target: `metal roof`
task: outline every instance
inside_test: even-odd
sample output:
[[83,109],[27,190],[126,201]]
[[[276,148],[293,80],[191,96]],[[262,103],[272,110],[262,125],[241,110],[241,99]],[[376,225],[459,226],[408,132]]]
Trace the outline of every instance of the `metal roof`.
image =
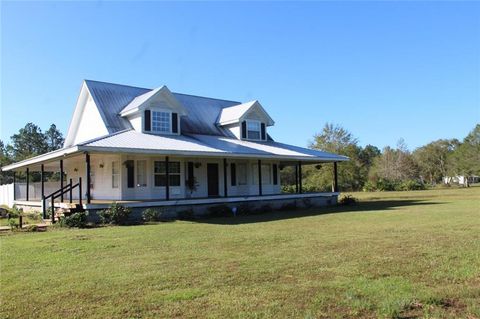
[[252,101],[244,103],[237,105],[236,105],[229,107],[223,108],[220,113],[217,123],[222,124],[227,124],[234,121],[238,121],[256,102],[257,101]]
[[223,136],[205,135],[193,134],[195,135],[158,135],[141,133],[133,130],[129,130],[84,143],[79,145],[80,149],[90,149],[98,151],[113,151],[117,152],[121,151],[138,152],[178,155],[197,155],[231,157],[266,158],[301,160],[315,161],[319,162],[324,161],[330,162],[335,161],[347,161],[347,157],[334,154],[280,143],[272,141],[258,142],[240,140]]
[[[88,80],[84,80],[101,114],[109,133],[113,133],[123,130],[132,128],[128,120],[121,117],[119,114],[125,107],[137,97],[152,91],[151,89],[142,88],[110,83]],[[204,134],[230,136],[228,132],[216,126],[216,121],[218,116],[223,108],[240,104],[240,102],[217,99],[190,95],[172,92],[173,96],[187,109],[188,116],[181,118],[182,133],[199,134]]]

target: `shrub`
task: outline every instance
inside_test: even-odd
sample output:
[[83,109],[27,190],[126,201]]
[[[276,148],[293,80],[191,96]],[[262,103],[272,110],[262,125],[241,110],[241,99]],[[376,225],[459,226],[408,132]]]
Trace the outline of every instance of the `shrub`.
[[406,191],[415,190],[424,190],[426,185],[418,181],[412,180],[408,180],[403,182],[399,185],[400,190]]
[[208,208],[209,216],[212,217],[228,217],[233,215],[232,210],[226,205],[218,205],[216,206],[212,206]]
[[353,205],[357,203],[358,203],[358,199],[357,199],[351,195],[344,195],[343,198],[342,196],[338,202],[341,205]]
[[131,209],[127,208],[122,205],[115,202],[115,203],[111,204],[109,208],[105,210],[100,211],[99,214],[100,219],[103,224],[111,224],[122,225],[126,223],[131,212]]
[[142,217],[145,222],[149,222],[160,221],[167,219],[165,217],[165,212],[163,209],[147,208],[149,209],[145,209],[142,213]]
[[8,226],[9,224],[10,228],[12,231],[18,228],[19,228],[19,223],[15,220],[17,219],[11,218],[8,221]]
[[281,189],[283,193],[296,193],[296,189],[294,185],[282,185]]
[[184,210],[177,212],[177,218],[181,220],[193,220],[195,218],[194,215],[193,209],[187,209],[185,210]]
[[70,227],[85,228],[87,225],[87,213],[85,212],[79,212],[72,214],[72,215],[61,218],[60,224],[61,226]]

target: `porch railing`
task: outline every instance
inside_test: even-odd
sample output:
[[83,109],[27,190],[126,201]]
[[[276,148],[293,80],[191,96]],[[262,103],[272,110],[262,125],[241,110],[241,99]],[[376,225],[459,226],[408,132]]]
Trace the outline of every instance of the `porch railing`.
[[55,209],[54,205],[55,199],[62,196],[67,193],[69,194],[69,203],[73,203],[73,196],[72,196],[74,188],[78,188],[78,194],[79,204],[82,205],[82,180],[80,176],[78,183],[74,184],[73,183],[72,179],[70,179],[69,184],[48,195],[42,197],[42,202],[43,218],[46,219],[47,217],[47,200],[50,199],[51,219],[52,223],[55,223]]

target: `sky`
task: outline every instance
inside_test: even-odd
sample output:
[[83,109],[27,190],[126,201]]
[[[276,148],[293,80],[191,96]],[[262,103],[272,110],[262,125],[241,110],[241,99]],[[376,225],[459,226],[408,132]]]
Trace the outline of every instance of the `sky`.
[[83,78],[150,88],[166,85],[171,91],[245,102],[258,99],[276,122],[269,132],[276,141],[305,147],[327,122],[337,124],[351,132],[361,145],[394,146],[401,137],[411,150],[439,138],[464,138],[480,119],[480,2],[356,2],[105,2],[13,2],[1,1],[0,139],[6,141],[28,122],[33,122],[45,130],[53,123],[66,134]]

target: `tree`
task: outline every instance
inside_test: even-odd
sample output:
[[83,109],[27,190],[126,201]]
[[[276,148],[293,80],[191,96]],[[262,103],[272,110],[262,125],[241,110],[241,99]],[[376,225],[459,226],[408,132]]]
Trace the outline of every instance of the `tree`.
[[473,175],[480,175],[480,124],[477,124],[473,130],[467,135],[463,141],[455,150],[452,155],[451,160],[451,164],[450,169],[453,174],[458,175],[472,176]]
[[442,178],[448,174],[449,163],[451,156],[459,143],[457,140],[450,140],[442,139],[430,143],[424,146],[417,148],[413,153],[414,158],[419,168],[419,172],[422,180],[427,180],[432,185],[442,180]]
[[[0,167],[2,167],[11,163],[11,160],[9,154],[8,146],[5,146],[3,141],[1,139],[0,141]],[[3,172],[0,176],[0,185],[5,184],[11,183],[13,178],[11,173]]]
[[396,149],[387,146],[383,150],[382,154],[376,158],[369,174],[369,179],[373,180],[384,179],[390,181],[398,182],[413,179],[417,179],[419,175],[418,172],[418,167],[415,162],[411,153],[409,152],[403,139],[400,139]]
[[[361,189],[366,179],[366,172],[362,177],[362,168],[364,163],[360,156],[362,148],[358,146],[358,141],[350,132],[338,125],[327,123],[322,130],[322,132],[314,135],[314,140],[310,144],[311,148],[323,151],[344,155],[350,158],[350,161],[339,163],[338,168],[338,175],[339,187],[343,190],[356,190]],[[322,164],[320,168],[317,166],[307,166],[303,172],[306,186],[319,191],[323,191],[327,190],[331,187],[333,179],[333,170],[332,165],[326,164]]]
[[51,124],[50,128],[44,133],[47,145],[47,151],[53,151],[58,149],[62,147],[64,142],[64,139],[61,132],[57,129],[55,124]]
[[32,123],[27,123],[24,128],[21,128],[17,134],[15,134],[11,137],[13,150],[13,160],[18,161],[41,154],[47,152],[48,147],[45,136],[42,132],[40,128],[36,125]]

